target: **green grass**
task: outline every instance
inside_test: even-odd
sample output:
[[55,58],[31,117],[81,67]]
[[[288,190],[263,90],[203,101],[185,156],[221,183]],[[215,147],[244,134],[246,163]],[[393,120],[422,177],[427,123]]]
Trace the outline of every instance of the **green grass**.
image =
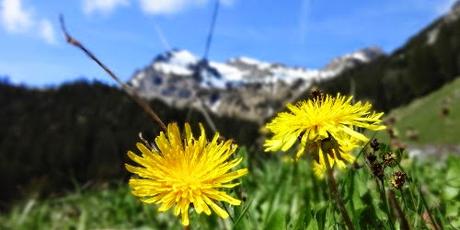
[[[245,201],[238,207],[225,206],[233,218],[222,220],[214,214],[210,216],[191,214],[191,229],[344,229],[341,217],[328,195],[326,182],[315,178],[312,173],[310,163],[304,159],[297,163],[286,161],[281,157],[275,156],[250,167],[250,174],[242,179],[242,185],[231,194]],[[158,213],[156,206],[144,206],[130,194],[129,189],[124,182],[106,188],[94,188],[75,192],[62,197],[40,200],[30,199],[16,205],[7,213],[0,216],[0,226],[4,229],[153,229],[182,229],[179,219],[173,216],[170,212]],[[421,216],[425,212],[424,199],[433,217],[447,229],[460,228],[460,179],[460,157],[450,156],[444,160],[428,161],[405,159],[400,163],[406,170],[411,181],[400,191],[395,191],[397,199],[413,229],[427,229],[427,223]],[[385,207],[373,177],[361,158],[358,162],[362,167],[354,167],[340,172],[337,179],[347,208],[357,229],[391,229]],[[392,171],[397,170],[389,167],[386,171],[387,180]],[[248,153],[243,148],[239,153],[247,157]],[[420,196],[419,187],[424,191],[424,197]],[[399,222],[393,217],[398,230]]]
[[[408,105],[394,110],[388,116],[396,118],[396,127],[399,133],[400,138],[405,141],[414,144],[460,144],[460,77],[454,81],[446,85],[440,89],[424,97],[417,99]],[[411,129],[418,133],[418,138],[412,141],[407,135]],[[449,109],[449,115],[445,116],[441,115],[444,107]]]

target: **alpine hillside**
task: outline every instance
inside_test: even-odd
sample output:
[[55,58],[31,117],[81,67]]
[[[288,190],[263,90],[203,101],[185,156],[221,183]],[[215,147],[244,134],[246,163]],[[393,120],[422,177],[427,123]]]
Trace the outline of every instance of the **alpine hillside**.
[[386,56],[380,56],[373,61],[344,71],[336,77],[325,80],[319,84],[320,88],[331,93],[340,92],[353,94],[358,98],[372,101],[378,109],[386,111],[408,103],[417,98],[426,95],[453,80],[460,75],[460,1],[458,1],[449,12],[435,21],[420,32],[409,39],[405,45]]

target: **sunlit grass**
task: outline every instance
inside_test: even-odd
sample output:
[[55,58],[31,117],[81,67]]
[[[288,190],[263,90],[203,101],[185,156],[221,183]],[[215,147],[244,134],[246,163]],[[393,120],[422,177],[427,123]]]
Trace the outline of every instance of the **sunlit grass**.
[[[234,207],[225,206],[232,217],[224,221],[213,214],[209,217],[191,212],[191,229],[343,229],[343,224],[341,218],[334,205],[330,202],[325,181],[319,180],[313,175],[309,162],[303,160],[295,163],[277,156],[249,165],[251,155],[264,153],[247,153],[243,147],[238,154],[245,156],[245,164],[250,168],[249,176],[242,178],[242,186],[231,195],[244,200],[243,205]],[[0,225],[7,229],[87,229],[104,228],[127,229],[182,229],[180,221],[170,213],[158,213],[156,207],[143,205],[132,196],[126,183],[121,182],[104,188],[95,188],[74,192],[62,197],[39,200],[30,199],[14,206],[11,211],[0,217]],[[433,217],[447,229],[460,228],[460,213],[460,156],[450,156],[445,159],[404,159],[400,164],[405,168],[410,180],[401,191],[394,191],[412,229],[428,229],[430,224],[423,202],[425,199]],[[359,229],[390,229],[387,215],[374,179],[365,166],[361,157],[357,164],[364,167],[355,167],[338,173],[338,180],[346,206],[350,213],[354,225]],[[399,229],[399,222],[394,219],[395,225]],[[423,191],[424,197],[420,196],[419,188]]]
[[[426,96],[415,100],[408,105],[393,110],[387,117],[393,117],[396,121],[395,126],[398,132],[399,138],[406,142],[414,144],[451,144],[460,145],[460,137],[460,79],[457,79],[438,90]],[[384,132],[380,132],[379,137],[383,137]],[[448,113],[443,115],[443,109]],[[413,136],[411,139],[411,131]]]

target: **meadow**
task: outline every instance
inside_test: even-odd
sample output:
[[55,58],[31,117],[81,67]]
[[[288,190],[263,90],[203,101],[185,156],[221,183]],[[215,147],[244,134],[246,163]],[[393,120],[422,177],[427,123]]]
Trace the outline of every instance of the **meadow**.
[[[369,143],[355,150],[356,161],[335,173],[340,195],[349,214],[353,225],[357,229],[460,229],[460,156],[454,153],[440,152],[435,155],[409,156],[409,151],[399,146],[389,146],[390,139],[385,131],[367,133],[368,138],[376,137],[381,141],[377,150]],[[213,213],[209,216],[190,211],[190,229],[345,229],[344,221],[329,190],[326,178],[321,179],[314,175],[312,165],[313,157],[309,154],[298,161],[293,160],[295,154],[292,149],[286,153],[267,153],[257,148],[248,148],[241,145],[235,155],[245,159],[237,168],[248,168],[248,174],[239,179],[240,186],[228,191],[230,195],[243,201],[239,207],[220,203],[231,216],[224,220]],[[75,183],[74,189],[63,194],[40,198],[33,196],[16,203],[10,210],[0,216],[0,226],[5,229],[183,229],[180,219],[174,216],[171,211],[159,212],[157,205],[144,205],[133,195],[127,181],[115,180],[88,186]],[[394,124],[390,127],[398,133],[397,138],[412,145],[441,144],[453,145],[458,144],[458,131],[460,106],[452,102],[458,99],[460,80],[456,80],[442,88],[403,107],[395,109],[386,116],[385,120],[394,119]],[[418,137],[414,140],[405,135],[412,126],[416,128]],[[445,108],[449,110],[447,114],[442,115]],[[403,174],[403,178],[394,176]]]
[[[356,160],[343,169],[335,171],[339,192],[355,229],[460,229],[460,155],[447,152],[430,155],[409,156],[408,149],[389,145],[390,139],[385,131],[367,133],[368,138],[377,137],[380,141],[377,148],[369,142],[365,146],[355,149]],[[236,168],[248,168],[248,174],[239,179],[240,185],[232,190],[227,190],[230,195],[243,201],[239,207],[220,203],[231,216],[224,220],[214,213],[209,216],[190,211],[190,229],[346,229],[344,221],[328,188],[327,178],[317,178],[312,167],[313,157],[309,154],[298,161],[293,160],[295,154],[292,149],[286,153],[267,153],[257,148],[249,148],[240,145],[234,157],[243,157],[243,162]],[[133,195],[127,181],[115,180],[88,186],[75,183],[74,189],[66,193],[43,198],[32,196],[17,203],[8,211],[0,216],[0,225],[5,229],[183,229],[180,219],[174,216],[171,211],[159,212],[157,205],[144,205]],[[391,128],[399,132],[396,136],[406,143],[419,145],[432,144],[457,144],[459,139],[454,128],[459,125],[458,115],[460,110],[457,104],[451,102],[447,116],[443,113],[443,101],[458,99],[459,79],[441,89],[406,106],[394,110],[387,115],[386,120],[391,118],[395,120]],[[412,139],[406,136],[408,127],[417,127],[418,139]]]
[[[400,215],[389,197],[393,195],[411,229],[453,229],[460,228],[460,178],[460,156],[446,156],[442,159],[438,158],[408,158],[404,153],[400,163],[393,168],[389,167],[385,170],[384,182],[385,188],[381,188],[372,171],[367,165],[363,152],[353,166],[338,172],[337,177],[341,193],[354,225],[358,229],[402,229]],[[250,155],[267,153],[248,152],[243,146],[236,155],[245,156],[242,167],[249,167],[249,174],[242,178],[240,187],[234,191],[232,195],[238,197],[244,201],[241,206],[225,206],[231,217],[224,221],[215,214],[208,216],[191,212],[191,229],[344,229],[345,227],[327,190],[326,180],[321,180],[314,176],[309,162],[305,160],[295,162],[289,157],[282,155],[272,155],[262,161],[252,160]],[[182,229],[181,221],[170,212],[159,213],[156,206],[145,206],[132,195],[128,186],[123,180],[95,187],[87,188],[76,187],[75,191],[64,196],[45,199],[28,199],[17,205],[8,213],[0,217],[0,224],[5,229]],[[391,172],[404,169],[407,174],[407,182],[399,189],[391,188]],[[386,199],[382,197],[382,189],[386,189]]]

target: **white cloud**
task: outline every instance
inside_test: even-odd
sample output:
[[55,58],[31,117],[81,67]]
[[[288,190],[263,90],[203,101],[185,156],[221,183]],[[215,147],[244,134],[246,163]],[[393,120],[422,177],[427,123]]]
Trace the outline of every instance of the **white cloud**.
[[[215,1],[205,0],[138,0],[139,5],[141,10],[149,14],[156,15],[162,15],[173,14],[181,12],[189,8],[203,6],[208,3]],[[91,14],[97,12],[105,14],[111,13],[118,8],[129,5],[133,0],[83,0],[83,11],[87,14]],[[219,0],[223,6],[232,6],[237,0]]]
[[[140,0],[140,5],[142,10],[147,13],[156,15],[165,14],[172,14],[177,13],[186,9],[187,8],[191,7],[202,6],[208,2],[208,0]],[[232,0],[225,0],[226,3],[234,2]]]
[[46,42],[53,45],[56,41],[53,27],[50,21],[46,19],[39,19],[32,13],[32,9],[25,9],[22,3],[22,0],[0,0],[0,16],[1,24],[6,31],[10,33],[19,33],[37,35]]
[[56,42],[55,34],[54,29],[50,21],[46,19],[42,19],[44,20],[41,20],[38,27],[40,36],[48,43],[51,44],[55,44]]
[[23,8],[21,0],[3,0],[1,3],[0,13],[1,17],[1,22],[4,28],[9,32],[18,33],[27,31],[32,26],[33,22],[31,18],[31,13],[27,11]]
[[118,7],[125,6],[129,5],[129,0],[84,0],[84,2],[83,9],[85,13],[90,14],[95,12],[99,12],[105,14],[111,13],[114,10]]

